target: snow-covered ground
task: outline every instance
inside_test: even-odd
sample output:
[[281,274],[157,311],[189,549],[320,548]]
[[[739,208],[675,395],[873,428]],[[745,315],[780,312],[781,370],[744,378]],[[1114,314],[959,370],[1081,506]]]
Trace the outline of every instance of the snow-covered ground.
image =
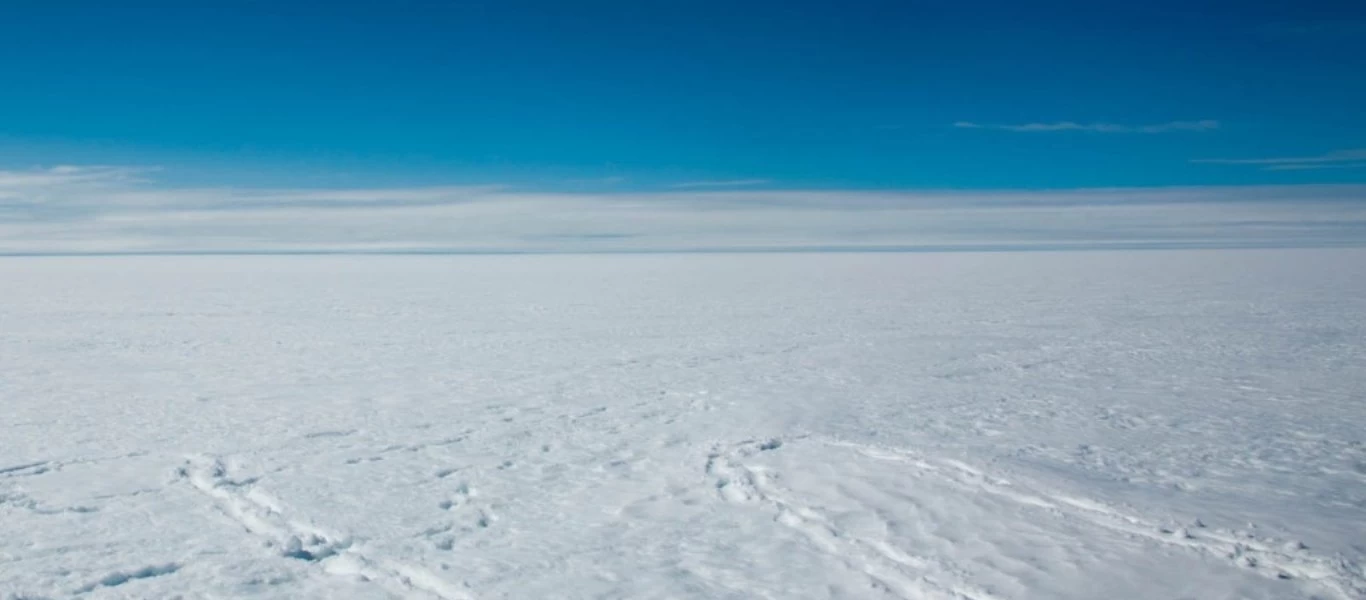
[[0,259],[0,598],[970,598],[1308,598],[1366,598],[1366,250],[1243,250],[1046,253],[483,256],[109,257]]

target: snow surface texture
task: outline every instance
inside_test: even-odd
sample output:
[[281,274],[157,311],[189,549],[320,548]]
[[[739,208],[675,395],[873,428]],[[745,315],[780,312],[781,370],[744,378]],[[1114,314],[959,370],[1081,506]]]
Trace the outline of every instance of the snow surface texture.
[[9,258],[0,266],[0,598],[958,598],[982,600],[1022,598],[1364,598],[1366,523],[1366,252],[1357,249],[959,254]]

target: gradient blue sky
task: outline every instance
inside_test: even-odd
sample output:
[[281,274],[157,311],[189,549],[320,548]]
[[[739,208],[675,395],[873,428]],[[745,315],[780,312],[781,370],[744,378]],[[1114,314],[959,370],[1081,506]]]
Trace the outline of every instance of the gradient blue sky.
[[717,249],[1053,248],[1363,246],[1366,239],[1366,3],[1038,2],[565,2],[504,0],[483,2],[79,2],[53,0],[0,3],[0,253],[291,251],[641,251]]
[[990,189],[1365,182],[1366,163],[1366,4],[1346,2],[1132,3],[907,2],[571,2],[506,0],[485,2],[53,2],[6,2],[0,11],[0,166],[15,169],[58,164],[156,165],[160,182],[244,186],[510,184],[549,190],[646,189],[711,182],[770,188]]

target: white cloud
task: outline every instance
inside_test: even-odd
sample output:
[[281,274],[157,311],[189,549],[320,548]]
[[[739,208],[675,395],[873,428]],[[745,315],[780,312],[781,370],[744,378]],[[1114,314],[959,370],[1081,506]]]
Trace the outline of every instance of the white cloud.
[[976,129],[991,129],[1018,132],[1042,132],[1077,131],[1099,133],[1145,133],[1149,134],[1185,131],[1208,131],[1220,128],[1219,122],[1214,120],[1200,120],[1196,121],[1173,121],[1164,123],[1145,125],[1128,125],[1109,123],[1081,123],[1069,121],[1007,125],[985,124],[968,121],[955,122],[953,127]]
[[417,251],[622,251],[932,247],[1151,246],[1366,245],[1366,186],[1279,186],[1098,189],[1046,191],[916,191],[685,189],[655,192],[542,193],[501,186],[319,189],[269,189],[222,187],[173,187],[145,179],[143,169],[69,168],[0,172],[0,253],[123,252]]
[[1318,155],[1309,156],[1239,159],[1218,158],[1212,159],[1192,159],[1192,163],[1236,165],[1259,165],[1265,170],[1299,170],[1366,167],[1366,149],[1350,149],[1330,152]]
[[772,182],[767,179],[733,179],[731,180],[714,180],[694,181],[678,183],[669,186],[675,188],[711,188],[742,187],[764,185]]
[[1323,163],[1315,164],[1281,164],[1266,166],[1263,170],[1278,171],[1302,170],[1342,169],[1345,168],[1366,168],[1366,162],[1360,162],[1356,163],[1339,163],[1327,164]]
[[103,166],[76,166],[65,165],[42,169],[0,171],[0,198],[17,197],[22,191],[73,189],[107,186],[132,183],[140,180],[140,175],[155,169]]

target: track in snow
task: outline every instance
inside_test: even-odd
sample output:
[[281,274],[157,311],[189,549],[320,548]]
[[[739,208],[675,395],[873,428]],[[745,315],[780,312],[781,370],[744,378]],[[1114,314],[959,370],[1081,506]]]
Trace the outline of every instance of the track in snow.
[[861,455],[872,459],[902,463],[914,468],[920,477],[932,477],[949,482],[972,493],[988,493],[1023,505],[1041,508],[1058,517],[1142,539],[1149,543],[1186,550],[1198,555],[1226,560],[1272,579],[1294,579],[1307,581],[1344,600],[1366,598],[1366,575],[1361,566],[1341,557],[1319,556],[1299,542],[1261,539],[1247,533],[1241,534],[1208,528],[1198,521],[1187,526],[1167,526],[1142,517],[1129,514],[1095,500],[1053,493],[1018,485],[952,459],[933,459],[907,449],[882,447],[845,441],[823,440],[827,446],[853,449]]
[[712,477],[719,496],[728,503],[754,506],[775,513],[775,521],[801,533],[816,547],[851,570],[865,575],[873,588],[900,598],[917,599],[995,600],[991,594],[972,585],[952,567],[933,557],[913,555],[892,545],[886,539],[875,539],[842,531],[817,509],[789,496],[779,485],[780,475],[761,467],[747,465],[744,460],[759,453],[777,450],[784,446],[784,440],[776,438],[765,441],[747,441],[728,447],[715,447],[708,457],[704,471]]
[[256,486],[257,478],[234,479],[223,462],[213,457],[197,456],[187,460],[177,473],[195,489],[214,500],[221,512],[241,525],[251,534],[261,538],[283,558],[317,562],[325,574],[359,577],[382,586],[403,597],[423,597],[438,600],[471,600],[475,597],[464,587],[451,583],[422,567],[366,554],[350,536],[333,533],[288,515],[282,504]]

